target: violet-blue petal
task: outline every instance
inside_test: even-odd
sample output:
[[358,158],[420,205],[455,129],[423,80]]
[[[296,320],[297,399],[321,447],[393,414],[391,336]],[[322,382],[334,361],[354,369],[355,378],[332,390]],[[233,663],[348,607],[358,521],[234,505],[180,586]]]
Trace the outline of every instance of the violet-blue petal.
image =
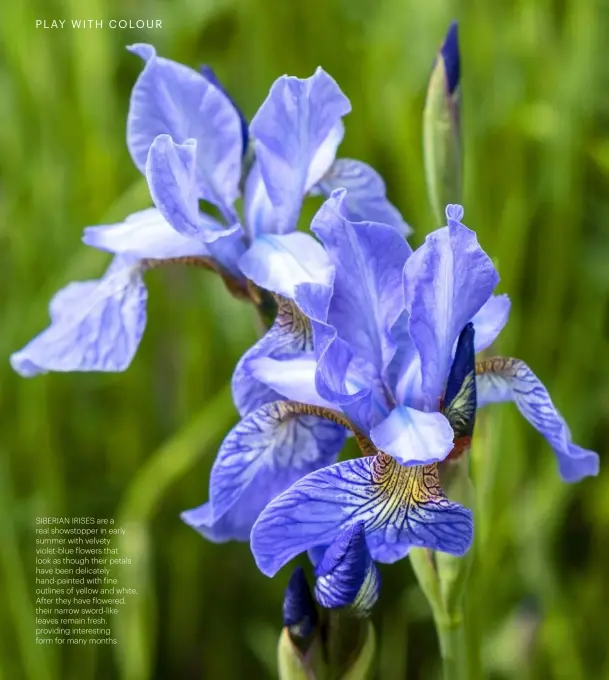
[[347,192],[344,202],[344,210],[349,219],[353,221],[370,221],[389,225],[395,228],[406,238],[412,231],[408,224],[404,221],[398,209],[387,199],[385,183],[381,177],[372,167],[361,161],[343,158],[338,158],[332,165],[317,185],[317,189],[329,197],[335,189],[345,188]]
[[409,327],[409,314],[404,309],[400,316],[391,329],[391,336],[396,346],[396,352],[383,374],[383,380],[392,395],[396,404],[402,404],[416,408],[422,407],[423,403],[420,390],[421,384],[420,358],[410,336]]
[[360,521],[364,522],[367,544],[373,559],[382,562],[393,562],[405,556],[410,547],[417,546],[463,555],[470,546],[473,533],[471,511],[447,499],[440,489],[436,466],[422,467],[402,467],[388,455],[377,455],[341,462],[313,472],[299,480],[266,507],[254,525],[251,535],[251,547],[258,566],[263,573],[271,577],[295,556],[312,548],[332,541],[351,524]]
[[238,503],[228,512],[219,519],[214,519],[211,504],[208,502],[196,508],[184,511],[180,515],[183,521],[201,534],[206,539],[215,543],[222,543],[233,540],[240,541],[248,541],[251,529],[251,511],[249,505],[245,503]]
[[359,521],[346,528],[327,549],[315,569],[316,582],[314,590],[315,598],[320,605],[328,609],[340,608],[350,606],[359,614],[365,614],[371,610],[379,595],[380,587],[380,574],[372,559],[366,544],[365,527],[363,522]]
[[210,500],[215,520],[219,520],[237,504],[245,504],[249,509],[252,524],[268,502],[298,479],[310,472],[333,462],[344,442],[345,432],[343,427],[316,416],[298,414],[285,402],[273,402],[263,406],[240,421],[225,438],[212,468],[210,480]]
[[249,135],[248,123],[243,113],[233,98],[220,81],[212,68],[208,65],[203,65],[200,69],[201,74],[227,97],[235,109],[240,118],[242,141],[242,153],[245,154],[248,145]]
[[404,270],[404,294],[406,306],[410,313],[410,334],[421,358],[422,384],[426,410],[438,410],[442,399],[452,359],[454,346],[461,331],[488,300],[499,279],[492,261],[479,245],[475,233],[457,221],[463,215],[461,206],[449,206],[447,210],[448,226],[432,233],[407,261]]
[[260,287],[291,299],[295,299],[296,288],[304,283],[326,286],[328,298],[331,293],[331,287],[334,276],[334,270],[323,247],[310,235],[299,232],[289,234],[274,235],[268,234],[256,238],[250,247],[240,260],[240,268],[244,275]]
[[116,256],[103,278],[95,282],[90,281],[70,284],[56,295],[50,305],[51,325],[28,343],[24,348],[12,354],[10,359],[13,369],[23,376],[28,377],[49,371],[123,371],[130,365],[145,329],[147,292],[142,279],[139,267],[129,258]]
[[489,347],[495,340],[508,321],[511,304],[509,297],[504,294],[502,295],[492,295],[474,316],[471,320],[473,322],[475,330],[475,351],[480,352]]
[[310,352],[294,357],[286,357],[274,359],[269,357],[255,358],[249,362],[247,369],[254,378],[271,389],[285,399],[328,408],[337,408],[334,403],[322,398],[317,391],[315,379],[316,375],[316,361],[314,353]]
[[270,199],[276,211],[275,233],[287,233],[295,229],[303,197],[310,188],[319,181],[333,162],[336,149],[342,138],[343,131],[341,120],[351,109],[349,102],[336,83],[326,72],[319,67],[314,75],[306,79],[282,76],[272,85],[269,95],[251,122],[250,131],[255,140],[256,157],[260,165],[260,171]]
[[436,412],[428,413],[404,406],[398,406],[392,410],[388,417],[372,429],[370,433],[370,438],[377,448],[391,455],[402,465],[425,465],[435,462],[443,461],[453,448],[453,430],[445,416]]
[[389,331],[404,309],[403,299],[399,293],[404,265],[412,251],[404,239],[391,227],[370,222],[352,222],[343,214],[347,191],[341,189],[335,191],[319,210],[312,223],[312,229],[322,241],[336,270],[333,293],[328,316],[328,323],[336,329],[340,337],[348,343],[354,354],[376,368],[379,376],[389,364],[395,353],[396,347]]
[[239,193],[239,183],[241,174],[242,144],[241,123],[239,115],[226,95],[201,74],[187,67],[167,59],[157,57],[153,47],[145,44],[135,44],[128,48],[147,62],[132,91],[127,123],[127,141],[129,150],[138,169],[144,174],[150,146],[159,135],[170,135],[176,144],[183,144],[189,139],[196,139],[196,198],[205,199],[215,204],[225,213],[229,213]]
[[[232,388],[233,400],[242,417],[266,403],[284,398],[311,403],[308,399],[285,394],[273,384],[278,376],[285,376],[283,363],[292,358],[306,356],[313,348],[313,340],[311,327],[309,321],[291,300],[279,297],[276,317],[272,327],[257,343],[244,354],[237,364],[232,379]],[[276,372],[272,366],[268,374],[263,370],[259,371],[257,365],[259,361],[273,361],[273,357],[279,357],[281,366]],[[295,378],[307,382],[306,366],[304,372],[300,366],[295,373],[288,369],[290,388]],[[310,378],[312,392],[314,392],[314,379],[315,363],[313,359],[309,370],[313,372]]]
[[262,178],[259,161],[255,160],[247,176],[244,192],[244,207],[245,221],[249,235],[253,238],[267,233],[274,234],[277,230],[276,226],[277,218],[276,210],[269,197],[266,186]]
[[478,408],[493,402],[513,401],[523,415],[545,438],[553,449],[557,459],[561,478],[567,482],[576,482],[587,476],[597,475],[599,470],[599,458],[598,453],[581,448],[573,443],[568,426],[554,405],[546,388],[525,363],[519,359],[496,357],[478,363],[476,367],[476,377]]
[[112,224],[86,227],[82,239],[85,244],[110,253],[130,255],[136,258],[162,260],[183,257],[209,256],[208,248],[201,240],[188,237],[179,233],[170,225],[156,208],[150,208],[130,215],[122,222]]
[[234,224],[225,230],[216,220],[199,211],[196,178],[197,141],[193,139],[186,140],[183,144],[176,144],[169,135],[159,135],[151,145],[146,166],[146,174],[151,196],[161,214],[178,233],[190,238],[196,238],[209,243],[241,231],[240,225]]

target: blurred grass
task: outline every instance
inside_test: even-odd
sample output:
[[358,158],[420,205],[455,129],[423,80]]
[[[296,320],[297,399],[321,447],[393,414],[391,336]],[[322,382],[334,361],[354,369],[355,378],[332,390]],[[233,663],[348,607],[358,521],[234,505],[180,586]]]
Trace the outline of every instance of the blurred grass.
[[[276,77],[285,72],[306,77],[319,63],[335,76],[353,103],[341,154],[366,159],[385,175],[391,196],[415,229],[416,243],[434,226],[426,202],[421,159],[420,126],[425,84],[434,53],[451,18],[458,17],[461,27],[466,168],[466,221],[499,264],[503,291],[511,295],[514,310],[497,350],[524,358],[545,382],[572,427],[577,442],[605,453],[609,428],[609,66],[604,54],[609,25],[609,6],[602,0],[514,0],[417,3],[411,0],[310,0],[306,3],[269,0],[148,0],[143,2],[30,0],[0,6],[0,284],[3,295],[0,409],[0,678],[15,680],[130,680],[271,677],[285,575],[270,581],[257,572],[246,545],[209,545],[179,521],[178,512],[206,500],[208,472],[222,434],[236,418],[224,388],[238,356],[255,338],[250,310],[228,298],[220,283],[204,273],[176,270],[150,272],[149,326],[135,362],[124,375],[51,375],[26,381],[11,373],[7,356],[45,326],[48,297],[68,280],[97,276],[107,258],[79,244],[82,227],[117,219],[150,203],[145,187],[123,145],[129,91],[141,65],[123,49],[127,43],[150,40],[163,55],[194,65],[210,62],[250,117]],[[551,451],[511,407],[493,407],[481,421],[474,459],[478,494],[476,563],[468,601],[469,638],[480,641],[480,653],[472,653],[472,679],[608,679],[607,628],[609,624],[609,485],[606,474],[573,487],[559,483]],[[120,648],[44,649],[34,645],[32,532],[36,515],[110,515],[131,526],[133,571],[124,575],[144,593],[114,627]],[[437,650],[432,625],[406,562],[383,569],[384,589],[375,617],[379,639],[379,678],[413,680],[437,677]],[[35,20],[42,19],[162,19],[162,30],[35,29]]]

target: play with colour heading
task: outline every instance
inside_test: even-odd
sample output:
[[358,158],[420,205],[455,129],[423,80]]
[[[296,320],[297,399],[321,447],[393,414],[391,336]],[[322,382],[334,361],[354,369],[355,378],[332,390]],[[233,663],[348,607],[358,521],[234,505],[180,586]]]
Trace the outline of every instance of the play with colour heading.
[[108,20],[94,19],[73,19],[68,21],[64,19],[50,20],[36,20],[35,23],[36,28],[51,29],[78,28],[82,29],[95,28],[144,29],[161,29],[163,21],[159,19],[112,19]]

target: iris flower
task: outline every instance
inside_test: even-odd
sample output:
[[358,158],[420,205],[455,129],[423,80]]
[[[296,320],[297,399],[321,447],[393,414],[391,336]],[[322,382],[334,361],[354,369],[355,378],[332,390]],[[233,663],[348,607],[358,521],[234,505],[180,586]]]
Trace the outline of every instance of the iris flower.
[[[110,267],[100,280],[72,283],[57,293],[50,305],[51,325],[10,358],[14,370],[27,377],[46,371],[122,371],[130,365],[145,329],[147,293],[142,276],[147,269],[174,262],[208,267],[220,273],[233,293],[248,298],[246,279],[260,257],[269,258],[275,252],[296,252],[302,267],[313,266],[322,248],[312,237],[295,231],[303,199],[307,193],[329,194],[336,187],[349,187],[348,209],[353,217],[382,220],[405,234],[409,229],[396,209],[386,200],[384,182],[370,166],[353,159],[334,159],[345,130],[341,118],[351,110],[349,101],[335,82],[321,67],[308,79],[280,76],[249,126],[208,67],[199,72],[157,55],[152,45],[138,44],[128,48],[146,63],[133,88],[127,122],[127,146],[137,168],[145,175],[156,207],[133,214],[120,223],[86,228],[83,243],[115,255]],[[200,209],[200,200],[215,208],[216,217]],[[237,200],[243,197],[243,216],[237,212]]]
[[[473,360],[473,354],[490,346],[507,321],[510,303],[506,295],[492,295],[499,279],[493,263],[478,244],[475,234],[461,223],[462,207],[447,207],[447,226],[430,234],[414,253],[396,230],[386,225],[352,221],[345,208],[345,191],[334,192],[314,219],[312,229],[322,242],[333,274],[331,283],[314,277],[308,283],[269,262],[257,270],[255,283],[289,299],[292,305],[292,321],[279,321],[238,366],[235,381],[256,385],[259,399],[277,398],[248,413],[240,425],[259,423],[254,447],[250,431],[234,434],[229,455],[218,457],[212,474],[207,518],[219,523],[230,515],[248,516],[248,524],[261,508],[252,500],[274,496],[252,527],[251,547],[260,570],[271,576],[298,553],[331,544],[349,526],[362,521],[370,554],[375,561],[392,562],[406,555],[412,545],[461,555],[472,543],[472,512],[446,498],[440,486],[437,464],[466,447],[474,414],[467,412],[474,394],[479,408],[493,401],[513,400],[525,417],[552,444],[563,480],[573,481],[598,472],[598,455],[572,444],[569,431],[541,382],[520,359]],[[286,428],[305,414],[350,429],[355,435],[365,456],[328,465],[317,459],[317,469],[302,476],[302,465],[311,461],[310,449],[299,445],[300,432],[286,438]],[[279,495],[258,485],[256,477],[264,468],[266,480],[275,480],[290,468],[297,480]],[[454,361],[457,348],[467,358],[470,345],[471,367],[465,370]],[[304,441],[320,440],[308,429]]]

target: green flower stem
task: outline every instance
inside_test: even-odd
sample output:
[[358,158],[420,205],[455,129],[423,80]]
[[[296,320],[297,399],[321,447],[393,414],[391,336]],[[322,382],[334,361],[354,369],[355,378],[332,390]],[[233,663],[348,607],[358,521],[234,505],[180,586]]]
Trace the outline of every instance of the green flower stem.
[[412,549],[409,554],[411,563],[420,586],[430,605],[438,637],[443,667],[443,680],[468,680],[467,663],[467,654],[463,614],[461,603],[445,597],[442,591],[442,584],[436,566],[434,552],[426,549]]
[[443,680],[468,680],[467,661],[467,654],[463,621],[460,610],[451,617],[444,617],[440,620],[434,618],[440,645],[440,651],[442,659],[443,673]]

